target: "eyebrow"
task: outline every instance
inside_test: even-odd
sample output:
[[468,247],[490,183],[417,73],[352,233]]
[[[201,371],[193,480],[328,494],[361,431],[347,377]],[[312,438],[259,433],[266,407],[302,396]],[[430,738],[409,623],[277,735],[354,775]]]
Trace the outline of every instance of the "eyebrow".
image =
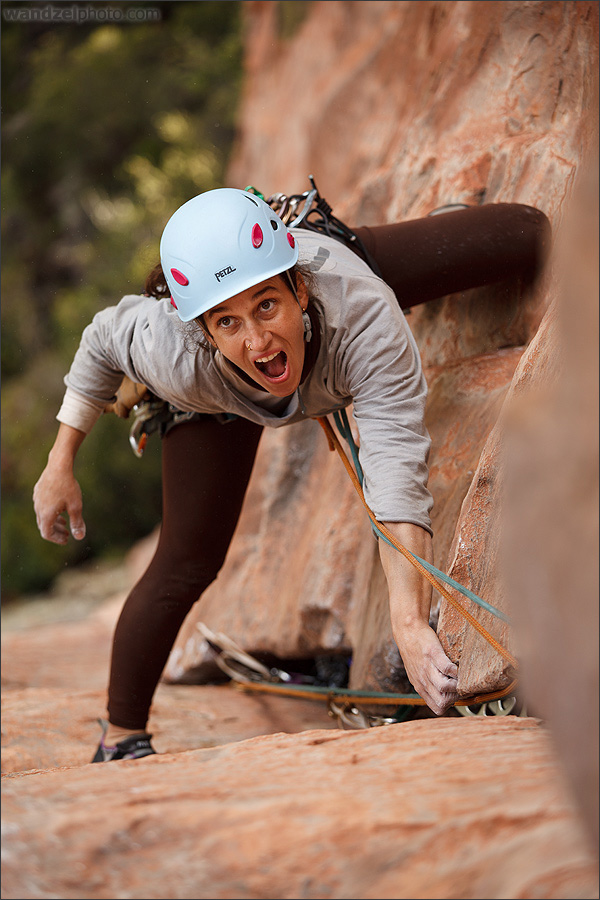
[[[207,317],[209,321],[215,316],[225,314],[230,314],[226,304],[226,303],[213,308],[206,313]],[[255,293],[251,299],[255,300],[259,299],[263,294],[272,292],[277,287],[274,285],[268,285]]]

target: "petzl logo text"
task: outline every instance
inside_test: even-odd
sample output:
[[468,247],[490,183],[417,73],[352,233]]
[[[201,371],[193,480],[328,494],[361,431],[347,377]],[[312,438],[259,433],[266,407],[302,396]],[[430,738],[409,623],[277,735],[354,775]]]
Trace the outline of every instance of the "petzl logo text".
[[225,277],[230,274],[236,271],[235,267],[229,266],[214,274],[219,282]]

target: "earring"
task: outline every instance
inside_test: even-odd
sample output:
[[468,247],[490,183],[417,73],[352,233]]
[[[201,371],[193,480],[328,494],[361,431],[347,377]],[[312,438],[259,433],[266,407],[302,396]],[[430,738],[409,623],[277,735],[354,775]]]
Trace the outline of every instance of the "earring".
[[306,310],[302,310],[302,316],[304,327],[304,338],[305,342],[310,342],[312,335],[312,325],[309,314]]

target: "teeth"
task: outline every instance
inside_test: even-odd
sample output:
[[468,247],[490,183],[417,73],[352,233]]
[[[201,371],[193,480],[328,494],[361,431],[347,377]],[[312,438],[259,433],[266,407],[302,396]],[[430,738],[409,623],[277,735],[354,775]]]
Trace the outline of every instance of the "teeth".
[[255,360],[255,362],[260,363],[266,363],[270,361],[276,357],[279,353],[281,351],[277,351],[269,356]]

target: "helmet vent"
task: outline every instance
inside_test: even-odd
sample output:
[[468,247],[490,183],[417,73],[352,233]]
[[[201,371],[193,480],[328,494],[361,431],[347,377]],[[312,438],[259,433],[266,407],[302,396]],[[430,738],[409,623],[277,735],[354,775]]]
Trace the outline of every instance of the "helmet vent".
[[278,223],[276,220],[272,219],[270,221],[271,226],[274,231],[278,230]]
[[263,233],[258,222],[252,227],[252,243],[255,248],[259,248],[263,242]]
[[185,286],[189,284],[189,280],[185,275],[175,268],[171,268],[171,273],[175,281],[180,285]]

